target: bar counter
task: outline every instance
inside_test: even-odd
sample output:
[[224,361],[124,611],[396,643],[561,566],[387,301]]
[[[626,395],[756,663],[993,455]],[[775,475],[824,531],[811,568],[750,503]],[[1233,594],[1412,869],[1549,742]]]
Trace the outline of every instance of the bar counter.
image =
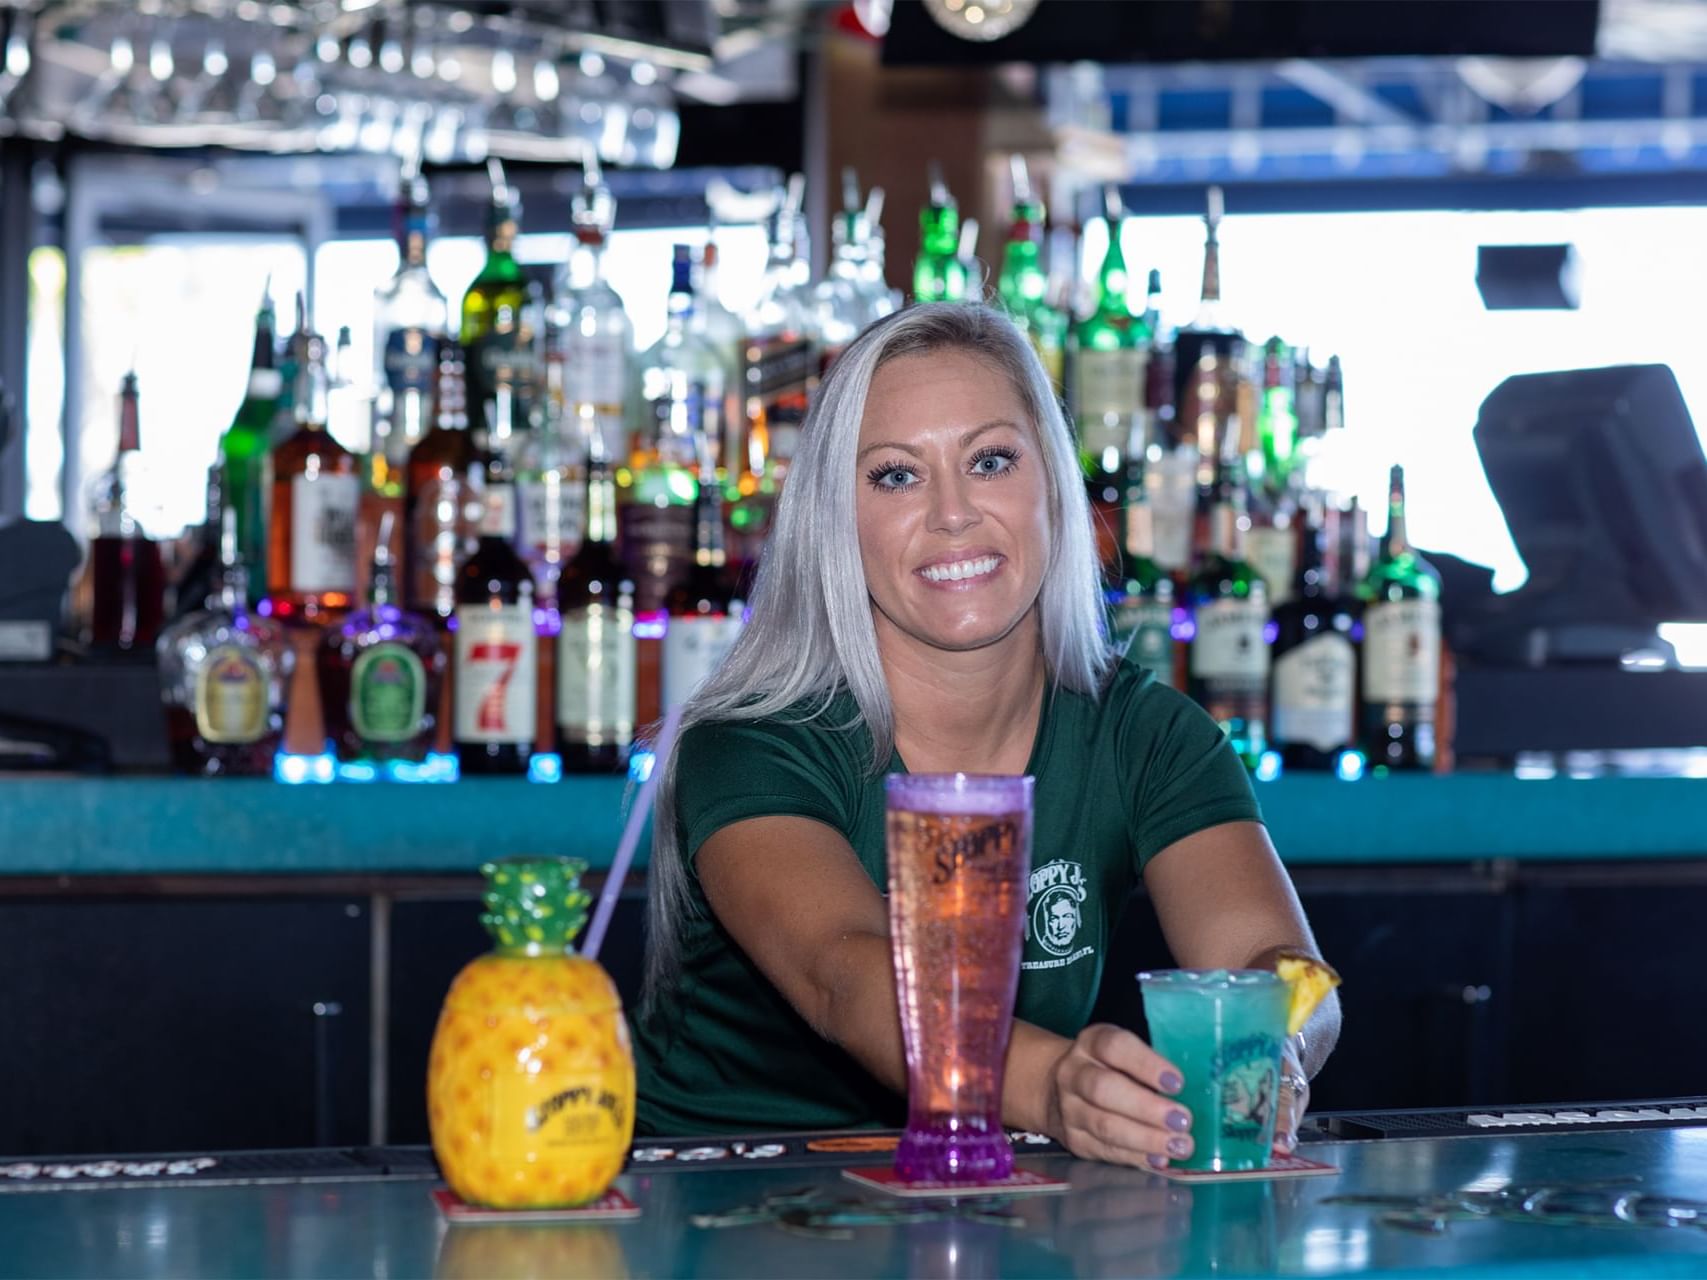
[[[0,893],[7,877],[110,876],[322,876],[472,873],[484,859],[510,852],[562,853],[585,858],[595,871],[608,866],[635,788],[619,777],[568,777],[556,783],[472,779],[451,784],[285,784],[253,781],[149,778],[81,779],[20,777],[0,781]],[[1518,862],[1675,861],[1707,857],[1707,778],[1520,779],[1492,773],[1449,776],[1398,776],[1346,782],[1326,776],[1296,775],[1256,785],[1266,822],[1285,862],[1295,867]],[[643,840],[636,865],[644,865],[647,843]]]
[[[693,1162],[657,1163],[659,1145],[632,1163],[617,1185],[642,1211],[636,1221],[445,1226],[430,1197],[437,1173],[425,1149],[271,1152],[208,1162],[194,1174],[133,1179],[125,1186],[55,1185],[50,1173],[0,1177],[0,1274],[20,1280],[64,1276],[449,1277],[822,1276],[984,1277],[1281,1275],[1413,1276],[1453,1273],[1504,1278],[1698,1276],[1707,1271],[1707,1231],[1700,1226],[1700,1188],[1707,1183],[1707,1127],[1669,1127],[1524,1132],[1495,1130],[1476,1136],[1307,1141],[1302,1153],[1339,1171],[1307,1179],[1181,1185],[1151,1173],[1046,1154],[1021,1155],[1020,1166],[1069,1183],[1064,1193],[979,1201],[933,1201],[929,1218],[897,1218],[918,1209],[843,1180],[843,1166],[884,1166],[888,1154],[804,1155],[803,1135],[789,1135],[761,1162],[724,1140],[698,1139]],[[693,1221],[786,1194],[791,1202],[853,1200],[846,1224],[764,1221],[718,1226]],[[128,1172],[114,1165],[103,1177],[125,1182]]]

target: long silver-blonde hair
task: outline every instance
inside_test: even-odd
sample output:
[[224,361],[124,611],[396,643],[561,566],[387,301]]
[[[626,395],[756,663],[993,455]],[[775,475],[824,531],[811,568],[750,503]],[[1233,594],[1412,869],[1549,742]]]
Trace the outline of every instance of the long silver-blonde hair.
[[[855,523],[858,440],[868,392],[876,371],[892,359],[942,350],[962,350],[983,359],[1007,374],[1035,428],[1048,494],[1051,543],[1038,602],[1041,642],[1048,677],[1059,688],[1096,695],[1112,663],[1100,601],[1098,568],[1089,510],[1072,435],[1044,368],[1027,340],[1003,314],[980,304],[936,303],[906,308],[871,325],[844,350],[821,385],[805,423],[765,548],[745,629],[721,665],[685,703],[679,732],[708,721],[749,721],[782,716],[806,720],[821,716],[842,688],[850,694],[871,737],[873,773],[886,766],[893,752],[894,713],[878,649]],[[650,866],[645,1008],[652,1009],[680,971],[682,922],[692,907],[690,872],[677,830],[675,756],[672,749],[657,787]]]

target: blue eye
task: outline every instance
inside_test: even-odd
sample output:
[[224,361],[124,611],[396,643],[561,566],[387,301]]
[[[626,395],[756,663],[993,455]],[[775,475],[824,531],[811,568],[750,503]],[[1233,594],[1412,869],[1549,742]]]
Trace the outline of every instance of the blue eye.
[[972,461],[972,473],[978,476],[989,478],[1005,474],[1017,465],[1018,451],[1005,446],[991,446],[977,452]]
[[869,471],[867,478],[872,487],[880,491],[897,492],[913,486],[916,481],[916,475],[910,468],[897,464],[884,464]]

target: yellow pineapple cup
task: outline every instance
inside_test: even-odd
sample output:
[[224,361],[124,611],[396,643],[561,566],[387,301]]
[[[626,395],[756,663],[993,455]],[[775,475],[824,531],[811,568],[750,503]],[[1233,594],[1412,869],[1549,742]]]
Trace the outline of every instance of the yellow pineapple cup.
[[570,858],[521,857],[486,863],[483,924],[496,943],[494,950],[470,962],[453,981],[441,1011],[430,1053],[427,1095],[432,1146],[450,1188],[467,1203],[505,1209],[579,1206],[600,1198],[621,1170],[632,1138],[636,1084],[630,1042],[617,989],[597,962],[574,954],[572,943],[584,923],[590,896],[578,886],[586,863]]

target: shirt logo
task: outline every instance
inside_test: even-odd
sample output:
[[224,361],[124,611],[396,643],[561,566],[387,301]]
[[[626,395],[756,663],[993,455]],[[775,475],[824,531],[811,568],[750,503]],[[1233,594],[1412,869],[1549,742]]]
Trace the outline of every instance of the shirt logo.
[[1067,966],[1095,952],[1091,946],[1075,947],[1083,923],[1083,905],[1088,895],[1088,888],[1081,863],[1058,859],[1037,868],[1030,873],[1026,941],[1034,940],[1051,959],[1023,961],[1021,969],[1051,969]]

